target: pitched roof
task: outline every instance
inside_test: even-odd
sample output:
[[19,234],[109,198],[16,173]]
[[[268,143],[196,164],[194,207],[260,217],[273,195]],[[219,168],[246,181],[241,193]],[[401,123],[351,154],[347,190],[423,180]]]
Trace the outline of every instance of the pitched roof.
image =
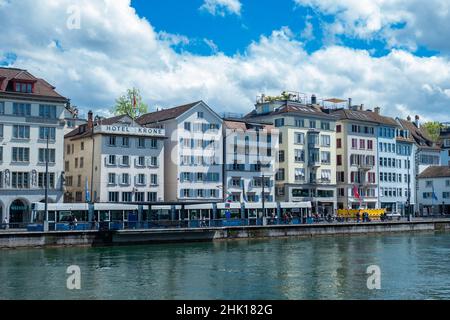
[[324,117],[333,119],[335,116],[331,114],[325,112],[318,106],[314,106],[296,103],[289,101],[285,101],[285,103],[277,108],[273,111],[269,113],[265,114],[258,114],[256,110],[254,110],[246,115],[244,118],[248,119],[250,118],[270,116],[288,114],[303,116],[311,116]]
[[419,178],[449,178],[450,176],[450,166],[431,166],[419,175]]
[[421,148],[425,149],[438,150],[440,149],[433,141],[426,131],[422,128],[418,128],[415,124],[407,120],[399,119],[398,120],[403,127],[409,131],[414,139],[415,143]]
[[357,110],[344,109],[340,109],[332,112],[334,114],[341,120],[348,120],[368,122],[398,127],[399,126],[395,119],[381,115],[376,112],[371,111],[367,110]]
[[[55,91],[55,87],[51,85],[46,81],[35,77],[27,71],[21,69],[0,67],[0,93],[6,93],[26,95],[32,96],[49,97],[67,101],[67,99]],[[12,84],[12,80],[20,80],[34,83],[34,89],[33,93],[25,93],[17,92],[13,91]]]
[[204,101],[198,101],[193,103],[192,103],[172,108],[159,111],[146,114],[140,117],[135,121],[141,125],[145,125],[157,122],[166,121],[166,120],[175,119],[200,103]]
[[235,130],[244,130],[242,131],[252,130],[255,126],[262,127],[267,130],[270,131],[274,129],[275,127],[271,124],[254,122],[250,121],[242,120],[237,120],[225,119],[224,122],[224,127],[228,129]]

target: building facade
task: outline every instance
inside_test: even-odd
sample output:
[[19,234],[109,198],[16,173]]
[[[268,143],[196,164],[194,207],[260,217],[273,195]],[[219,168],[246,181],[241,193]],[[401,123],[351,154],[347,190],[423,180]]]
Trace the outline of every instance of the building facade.
[[419,175],[418,179],[419,191],[418,195],[419,209],[419,213],[424,215],[435,214],[443,214],[450,215],[450,166],[430,166]]
[[415,187],[415,180],[414,169],[415,165],[414,148],[414,143],[408,130],[402,129],[399,123],[393,119],[384,117],[385,121],[381,122],[378,131],[378,150],[379,172],[379,196],[380,208],[386,209],[390,212],[397,212],[404,215],[408,212],[414,212],[415,200],[415,193],[413,192]]
[[450,123],[443,123],[442,126],[440,134],[440,140],[439,138],[441,150],[441,165],[446,165],[450,166]]
[[352,106],[351,109],[342,109],[331,112],[339,118],[336,128],[336,149],[338,201],[338,209],[378,208],[378,173],[379,171],[377,157],[378,153],[377,134],[378,123],[374,118],[375,112],[363,110],[363,106],[359,107]]
[[303,103],[297,95],[277,99],[268,99],[262,96],[257,102],[254,111],[247,115],[246,120],[272,122],[279,131],[279,138],[278,171],[276,175],[276,201],[294,202],[311,201],[313,206],[313,211],[325,214],[333,214],[337,207],[336,198],[336,137],[335,133],[336,119],[331,115],[324,112],[314,99],[309,103]]
[[275,177],[277,165],[278,147],[278,131],[271,125],[252,122],[240,119],[225,119],[223,127],[224,145],[224,187],[225,193],[229,201],[240,203],[247,202],[251,203],[256,202],[262,202],[263,197],[266,202],[275,202]]
[[201,101],[147,114],[137,120],[140,125],[150,128],[164,128],[168,138],[165,141],[165,200],[184,202],[200,201],[219,202],[224,200],[223,179],[223,146],[222,129],[223,121],[206,103]]
[[164,200],[164,146],[165,134],[164,129],[147,129],[138,124],[129,117],[125,115],[94,122],[91,111],[88,116],[88,123],[80,126],[65,136],[65,160],[64,164],[66,173],[65,192],[65,202],[119,202],[123,203],[142,202],[158,202]]
[[[55,203],[63,201],[63,180],[64,176],[63,157],[64,131],[64,116],[68,100],[56,92],[54,87],[49,84],[44,80],[37,78],[25,70],[6,68],[0,68],[0,216],[8,218],[9,222],[18,225],[30,221],[31,203],[45,201],[45,188],[47,180],[49,185],[48,200]],[[48,180],[46,176],[46,163],[48,159],[49,171]]]

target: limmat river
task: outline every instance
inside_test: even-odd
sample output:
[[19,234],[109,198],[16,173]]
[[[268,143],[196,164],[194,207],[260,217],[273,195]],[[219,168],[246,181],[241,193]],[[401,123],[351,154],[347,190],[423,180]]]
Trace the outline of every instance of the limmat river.
[[[227,300],[256,299],[450,299],[450,233],[417,233],[409,234],[278,239],[273,240],[155,245],[128,247],[35,249],[0,251],[0,299],[151,299],[223,299]],[[72,265],[79,266],[81,274],[80,280],[81,290],[68,290],[67,285],[67,268]],[[381,272],[379,279],[381,289],[369,290],[367,284],[369,266],[378,266]]]

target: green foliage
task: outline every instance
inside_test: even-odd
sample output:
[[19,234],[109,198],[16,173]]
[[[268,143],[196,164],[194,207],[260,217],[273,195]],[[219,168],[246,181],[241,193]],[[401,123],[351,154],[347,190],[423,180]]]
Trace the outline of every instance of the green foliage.
[[422,126],[434,142],[438,142],[440,136],[440,132],[442,128],[442,127],[441,123],[434,121],[436,122],[428,122],[423,124]]
[[[131,89],[128,89],[126,94],[121,96],[116,100],[116,104],[112,111],[116,116],[123,115],[127,115],[134,119],[148,112],[148,107],[142,100],[139,90],[135,88]],[[134,100],[136,100],[136,108],[134,108]]]

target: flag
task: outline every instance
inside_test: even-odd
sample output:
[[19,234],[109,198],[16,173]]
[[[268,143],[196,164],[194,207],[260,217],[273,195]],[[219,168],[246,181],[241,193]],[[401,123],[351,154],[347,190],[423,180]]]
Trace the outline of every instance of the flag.
[[88,183],[88,179],[86,176],[85,187],[85,200],[86,202],[90,202],[91,200],[89,188]]
[[354,185],[353,189],[354,197],[360,200],[361,200],[361,195],[360,197],[359,191],[356,185]]
[[439,201],[438,200],[438,198],[435,192],[434,187],[434,185],[432,191],[432,196],[433,200]]

